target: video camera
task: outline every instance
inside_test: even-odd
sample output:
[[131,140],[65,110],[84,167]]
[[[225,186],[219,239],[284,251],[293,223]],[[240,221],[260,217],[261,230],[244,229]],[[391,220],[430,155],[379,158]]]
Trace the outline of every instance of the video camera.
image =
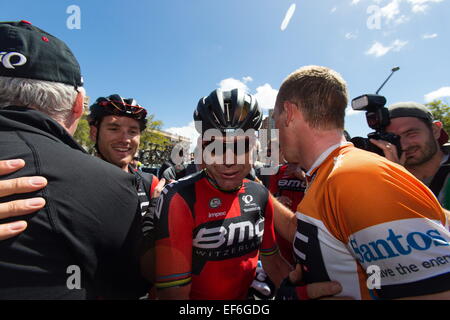
[[398,157],[401,157],[402,150],[399,136],[385,131],[385,128],[390,124],[389,111],[385,106],[386,102],[386,98],[378,94],[381,89],[391,76],[395,72],[399,70],[399,66],[392,69],[392,73],[385,81],[375,94],[366,94],[358,97],[352,100],[352,109],[359,111],[366,111],[366,119],[369,127],[376,131],[368,134],[368,138],[358,137],[354,137],[350,140],[356,147],[384,156],[384,152],[379,148],[370,142],[369,139],[380,140],[386,141],[396,146]]

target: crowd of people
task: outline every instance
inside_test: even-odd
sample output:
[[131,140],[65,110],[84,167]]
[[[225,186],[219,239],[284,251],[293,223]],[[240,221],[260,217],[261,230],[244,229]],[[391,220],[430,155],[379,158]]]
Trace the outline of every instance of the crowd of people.
[[[284,161],[271,176],[261,176],[253,165],[257,131],[261,128],[262,112],[255,97],[241,89],[226,91],[218,89],[201,98],[193,112],[201,136],[197,146],[203,156],[201,163],[180,167],[169,164],[156,176],[142,172],[133,166],[142,131],[146,128],[146,110],[133,99],[116,94],[98,98],[88,111],[91,139],[95,142],[96,156],[89,155],[72,138],[82,113],[85,93],[79,64],[64,42],[26,21],[0,23],[0,51],[5,53],[0,68],[0,299],[137,299],[143,296],[152,299],[244,300],[249,298],[249,292],[262,272],[271,285],[266,297],[284,300],[327,299],[450,299],[450,231],[449,220],[450,186],[447,181],[449,156],[444,147],[442,124],[422,105],[410,101],[389,106],[391,124],[385,129],[401,137],[402,154],[399,158],[396,147],[385,141],[371,141],[385,152],[385,157],[354,147],[344,136],[344,117],[348,101],[347,84],[336,71],[321,66],[306,66],[295,71],[282,82],[275,104],[273,119],[279,132],[279,143]],[[81,271],[78,285],[68,285],[68,272],[75,266]]]

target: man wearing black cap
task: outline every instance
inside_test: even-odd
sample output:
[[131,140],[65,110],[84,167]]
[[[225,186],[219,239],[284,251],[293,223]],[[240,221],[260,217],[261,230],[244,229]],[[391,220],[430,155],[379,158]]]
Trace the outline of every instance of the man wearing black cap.
[[[100,297],[107,298],[135,298],[146,291],[140,276],[137,252],[141,243],[141,232],[139,208],[135,179],[115,166],[87,154],[72,138],[83,111],[84,93],[79,64],[70,50],[62,41],[25,21],[0,23],[0,159],[25,159],[25,168],[4,177],[9,179],[26,176],[45,176],[49,183],[44,189],[25,195],[14,195],[1,199],[7,202],[32,196],[45,198],[46,204],[42,209],[26,217],[27,229],[18,236],[0,242],[0,299],[91,299]],[[0,221],[4,223],[18,220],[18,217]]]
[[449,155],[442,149],[442,144],[448,141],[448,137],[443,129],[441,121],[433,121],[433,117],[431,113],[424,105],[413,102],[401,102],[388,106],[391,122],[386,131],[399,135],[401,139],[402,151],[402,155],[399,159],[395,146],[385,141],[371,141],[385,152],[385,156],[390,160],[402,164],[417,178],[429,186],[444,208],[450,209],[450,195],[446,194],[448,175],[450,172],[450,163]]

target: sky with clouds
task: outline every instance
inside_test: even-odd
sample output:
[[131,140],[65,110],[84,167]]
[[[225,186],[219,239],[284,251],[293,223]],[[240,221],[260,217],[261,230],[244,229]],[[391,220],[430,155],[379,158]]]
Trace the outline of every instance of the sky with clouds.
[[[163,129],[193,138],[196,136],[192,120],[193,111],[199,99],[219,87],[224,89],[243,88],[255,95],[265,112],[273,106],[278,88],[285,77],[299,67],[312,64],[330,67],[342,74],[348,83],[350,99],[365,93],[374,93],[390,73],[391,67],[401,67],[381,92],[388,99],[388,104],[403,101],[429,102],[435,99],[450,100],[450,59],[448,59],[450,22],[450,0],[323,0],[319,1],[299,0],[163,0],[95,0],[58,0],[16,0],[2,5],[0,20],[27,20],[67,42],[80,62],[88,95],[93,99],[115,93],[134,98],[158,119],[164,121]],[[348,109],[346,120],[346,126],[351,135],[366,135],[369,131],[363,113]]]

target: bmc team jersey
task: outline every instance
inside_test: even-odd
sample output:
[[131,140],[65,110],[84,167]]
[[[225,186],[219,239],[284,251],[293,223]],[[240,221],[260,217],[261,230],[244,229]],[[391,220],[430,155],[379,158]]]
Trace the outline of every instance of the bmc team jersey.
[[309,185],[305,195],[297,210],[297,231],[294,241],[294,250],[297,261],[304,265],[304,280],[308,283],[335,280],[342,284],[344,290],[338,295],[352,297],[356,299],[385,298],[389,299],[402,297],[423,295],[442,292],[450,289],[450,240],[449,225],[442,208],[430,190],[402,167],[375,154],[355,148],[352,144],[332,146],[317,160],[308,173]]
[[218,190],[209,181],[204,170],[194,175],[169,185],[162,192],[156,212],[156,288],[161,289],[191,284],[190,299],[217,299],[226,300],[245,299],[249,288],[254,278],[259,254],[271,255],[279,251],[274,238],[273,219],[273,206],[266,188],[258,183],[246,180],[238,191],[229,193]]
[[[303,198],[306,187],[306,180],[301,180],[296,177],[292,175],[287,175],[286,170],[288,169],[288,165],[286,164],[281,166],[280,166],[277,173],[270,176],[268,184],[268,188],[271,193],[276,197],[285,196],[289,198],[292,202],[290,208],[294,213],[298,205]],[[276,232],[276,239],[283,257],[291,264],[294,264],[292,249],[292,243],[291,243],[283,238]]]
[[[141,172],[137,169],[133,168],[130,165],[129,168],[130,172],[133,173],[137,180],[137,191],[139,199],[141,215],[143,218],[144,216],[148,217],[148,212],[151,198],[154,191],[156,187],[159,182],[158,178],[152,174],[143,172]],[[153,218],[152,220],[152,226],[153,224]]]
[[306,180],[301,180],[293,175],[287,175],[286,170],[288,169],[288,165],[286,164],[281,166],[280,165],[278,172],[274,175],[270,176],[268,190],[276,197],[285,196],[291,199],[292,203],[290,209],[293,211],[295,211],[298,205],[303,198],[306,187]]

